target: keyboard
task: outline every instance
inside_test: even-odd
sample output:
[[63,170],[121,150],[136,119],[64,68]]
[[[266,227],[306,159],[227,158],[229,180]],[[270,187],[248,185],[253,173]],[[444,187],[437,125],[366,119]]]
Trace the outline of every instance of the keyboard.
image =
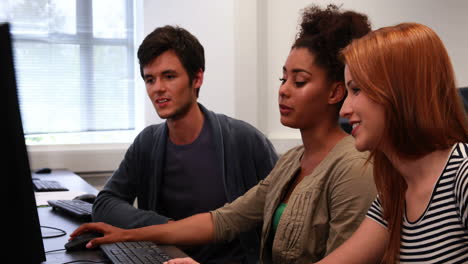
[[33,180],[33,185],[36,192],[40,192],[59,191],[69,191],[69,190],[56,181],[44,180]]
[[87,221],[91,221],[92,205],[92,204],[84,201],[78,200],[49,200],[48,203],[51,206],[55,209],[58,209],[72,216],[81,220]]
[[145,241],[143,242],[120,242],[111,244],[107,244],[101,245],[101,249],[110,260],[113,264],[134,263],[142,264],[145,263],[163,263],[171,259],[168,255],[163,252],[157,245],[152,242]]

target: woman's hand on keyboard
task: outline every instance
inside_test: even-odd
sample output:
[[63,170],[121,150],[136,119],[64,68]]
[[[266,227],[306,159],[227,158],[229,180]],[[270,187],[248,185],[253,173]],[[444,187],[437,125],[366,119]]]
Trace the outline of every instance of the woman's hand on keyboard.
[[126,234],[127,230],[115,227],[105,223],[86,223],[77,228],[70,236],[70,240],[71,240],[78,236],[89,232],[100,233],[104,236],[90,240],[86,246],[88,248],[93,248],[98,246],[102,244],[106,244],[118,242],[127,241],[128,240]]
[[191,258],[187,257],[185,258],[180,258],[172,259],[166,262],[163,263],[165,264],[200,264]]

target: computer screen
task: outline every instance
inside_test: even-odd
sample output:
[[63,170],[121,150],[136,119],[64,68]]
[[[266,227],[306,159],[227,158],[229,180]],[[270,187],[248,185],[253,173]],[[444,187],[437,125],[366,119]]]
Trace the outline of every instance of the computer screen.
[[13,61],[12,44],[8,24],[0,24],[0,94],[0,98],[3,98],[6,109],[3,115],[4,128],[7,136],[3,141],[5,145],[2,156],[6,159],[7,170],[2,173],[4,181],[3,185],[6,181],[6,186],[2,186],[7,192],[8,198],[2,207],[2,217],[6,222],[5,228],[10,235],[6,237],[2,247],[3,256],[7,256],[8,263],[39,263],[46,260],[33,188],[32,181],[20,112]]

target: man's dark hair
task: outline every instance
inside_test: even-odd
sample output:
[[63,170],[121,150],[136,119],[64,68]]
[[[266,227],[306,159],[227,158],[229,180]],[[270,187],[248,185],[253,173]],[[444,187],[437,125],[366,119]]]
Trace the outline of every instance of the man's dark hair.
[[[139,60],[141,77],[144,78],[143,72],[143,68],[152,62],[156,58],[166,51],[170,50],[174,51],[187,72],[191,84],[196,74],[201,70],[204,72],[205,68],[204,48],[203,47],[195,36],[183,28],[176,26],[165,25],[167,26],[157,28],[144,39],[138,50],[137,56]],[[198,96],[198,90],[197,91],[197,98]]]

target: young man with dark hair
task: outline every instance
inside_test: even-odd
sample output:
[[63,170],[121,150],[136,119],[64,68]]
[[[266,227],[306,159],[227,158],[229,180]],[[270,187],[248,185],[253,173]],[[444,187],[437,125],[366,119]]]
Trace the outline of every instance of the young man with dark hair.
[[[203,47],[194,36],[181,27],[165,26],[155,30],[145,38],[138,51],[140,71],[146,85],[147,93],[153,104],[156,111],[166,122],[145,128],[137,137],[128,150],[123,161],[98,196],[93,207],[93,220],[104,222],[123,228],[133,228],[165,223],[172,220],[178,220],[199,213],[216,209],[240,196],[268,175],[277,160],[277,156],[272,145],[264,135],[252,126],[242,121],[212,112],[197,102],[199,90],[203,82],[205,64]],[[259,235],[255,231],[243,234],[233,241],[222,244],[214,244],[184,249],[187,254],[203,263],[255,263],[258,259]],[[132,206],[136,198],[138,202],[138,209]]]

